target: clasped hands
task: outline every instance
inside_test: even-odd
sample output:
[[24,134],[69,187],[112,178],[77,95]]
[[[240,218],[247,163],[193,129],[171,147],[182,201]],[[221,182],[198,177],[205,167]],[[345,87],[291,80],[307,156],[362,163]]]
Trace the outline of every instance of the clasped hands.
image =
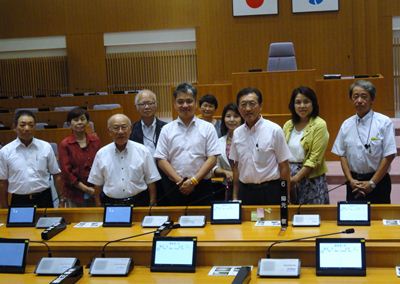
[[355,194],[355,198],[364,197],[371,192],[372,192],[371,183],[370,185],[369,181],[360,181],[353,179],[350,181],[350,185],[352,189],[352,193]]

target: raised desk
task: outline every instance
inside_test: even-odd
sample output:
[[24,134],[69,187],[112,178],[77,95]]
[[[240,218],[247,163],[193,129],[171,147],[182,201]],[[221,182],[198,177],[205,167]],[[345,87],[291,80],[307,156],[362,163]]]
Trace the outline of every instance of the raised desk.
[[[198,236],[198,265],[202,266],[217,265],[231,265],[246,264],[257,265],[258,260],[266,255],[267,248],[273,241],[292,239],[341,231],[350,227],[336,226],[336,217],[333,213],[337,208],[333,206],[305,206],[303,213],[308,212],[321,213],[321,226],[314,228],[297,228],[289,227],[285,233],[280,235],[280,227],[255,227],[253,222],[249,222],[250,211],[256,207],[247,207],[243,209],[244,222],[240,225],[208,225],[204,228],[179,228],[170,232],[169,236]],[[142,229],[139,221],[148,213],[148,208],[134,208],[134,213],[135,224],[130,228],[95,228],[91,229],[73,228],[74,224],[80,221],[102,221],[102,208],[91,209],[48,209],[48,216],[64,216],[68,222],[73,222],[67,229],[48,241],[54,256],[76,256],[85,264],[89,262],[92,257],[99,256],[103,245],[108,241],[150,231],[153,229]],[[372,225],[365,227],[354,227],[356,232],[350,235],[340,234],[335,237],[361,237],[367,239],[367,266],[372,267],[393,267],[400,262],[400,227],[383,226],[380,218],[399,218],[400,212],[398,205],[372,205]],[[106,249],[107,256],[131,256],[137,265],[149,265],[152,235],[148,235],[113,244]],[[301,259],[303,266],[314,266],[315,260],[315,244],[313,239],[300,242],[294,242],[277,245],[272,250],[273,257],[297,257]],[[7,238],[27,238],[31,240],[40,240],[40,234],[42,230],[33,228],[5,228],[3,225],[0,229],[0,235]],[[28,263],[33,264],[46,254],[46,249],[42,244],[31,243],[29,252]],[[168,214],[175,222],[184,211],[183,207],[161,208],[154,209],[153,215],[162,214]],[[210,209],[206,207],[190,207],[187,214],[209,214]],[[278,207],[272,206],[271,219],[278,219]],[[1,210],[0,215],[3,223],[7,210]],[[296,207],[291,207],[290,216],[295,211]]]
[[[111,283],[120,284],[134,283],[147,284],[153,284],[157,283],[168,284],[199,284],[212,283],[219,284],[232,283],[234,276],[221,277],[223,276],[207,276],[211,267],[197,267],[196,273],[151,273],[149,267],[140,266],[136,266],[127,277],[91,277],[88,273],[88,269],[85,269],[83,277],[77,282],[82,284],[86,283],[107,284]],[[395,275],[394,268],[367,268],[367,277],[334,277],[324,276],[316,277],[314,268],[306,267],[302,267],[301,274],[299,279],[287,279],[257,278],[257,269],[255,266],[253,269],[250,283],[269,283],[273,284],[278,283],[291,283],[295,284],[302,283],[329,283],[338,283],[342,282],[349,283],[379,283],[383,284],[394,283],[399,280]],[[28,266],[25,274],[0,274],[0,284],[21,283],[36,283],[34,284],[48,283],[56,277],[52,276],[36,276],[33,272],[35,266]]]

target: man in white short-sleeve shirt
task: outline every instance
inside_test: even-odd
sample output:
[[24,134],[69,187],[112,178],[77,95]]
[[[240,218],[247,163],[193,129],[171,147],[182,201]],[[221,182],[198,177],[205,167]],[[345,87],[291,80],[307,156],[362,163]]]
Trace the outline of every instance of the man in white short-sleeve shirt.
[[0,151],[0,196],[1,208],[8,208],[8,193],[11,193],[11,206],[19,205],[30,206],[35,205],[42,208],[53,207],[53,199],[51,194],[50,181],[50,175],[53,175],[57,192],[59,192],[60,186],[60,171],[59,166],[51,145],[47,142],[34,137],[36,120],[34,114],[28,110],[21,110],[16,115],[14,119],[15,129],[17,135],[16,139],[3,147]]
[[[261,117],[262,101],[262,94],[257,88],[247,88],[240,90],[237,96],[237,102],[240,112],[246,123],[235,129],[230,150],[230,157],[234,162],[233,175],[234,179],[233,198],[242,200],[243,204],[248,205],[280,204],[281,194],[280,180],[290,181],[290,171],[288,161],[291,155],[282,130],[278,125]],[[288,195],[290,195],[290,182],[288,182]]]
[[178,86],[174,92],[174,107],[178,114],[178,118],[163,127],[161,131],[154,157],[157,159],[159,167],[169,178],[164,183],[164,189],[166,197],[169,201],[169,205],[202,205],[209,204],[214,187],[210,179],[212,174],[210,172],[215,165],[217,157],[220,153],[218,145],[218,138],[214,126],[210,123],[195,117],[197,90],[189,84],[183,83]]
[[[155,182],[161,178],[156,167],[154,160],[149,151],[144,145],[128,140],[132,130],[132,125],[130,119],[123,114],[115,114],[108,119],[108,128],[114,142],[103,147],[97,152],[87,181],[96,186],[97,191],[100,192],[100,199],[103,204],[131,204],[137,206],[146,206],[155,204],[157,200]],[[96,203],[99,204],[99,195],[97,194]]]
[[375,203],[390,203],[391,183],[389,172],[390,165],[394,158],[397,152],[393,123],[387,116],[372,110],[372,106],[376,95],[376,90],[374,86],[371,82],[363,80],[358,80],[351,85],[349,91],[349,96],[356,110],[356,114],[344,121],[333,146],[332,152],[340,157],[342,169],[347,180],[347,200],[365,200]]

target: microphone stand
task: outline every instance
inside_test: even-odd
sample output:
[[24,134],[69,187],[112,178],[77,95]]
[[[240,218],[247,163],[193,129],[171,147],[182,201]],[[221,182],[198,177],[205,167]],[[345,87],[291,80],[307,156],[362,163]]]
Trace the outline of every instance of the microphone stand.
[[182,215],[179,219],[179,223],[181,227],[204,227],[205,225],[206,217],[203,215],[187,215],[187,213],[189,206],[200,202],[211,197],[220,192],[227,189],[224,187],[202,197],[187,204],[184,210],[184,215]]
[[260,259],[258,266],[258,275],[261,277],[285,277],[298,278],[300,275],[300,259],[290,258],[292,259],[274,259],[270,258],[271,252],[272,247],[280,243],[295,242],[314,238],[330,236],[338,234],[349,234],[354,233],[354,229],[350,228],[343,231],[312,236],[293,239],[287,240],[283,240],[274,242],[268,247],[267,251],[266,258]]
[[[301,214],[300,212],[301,206],[307,203],[320,196],[322,195],[318,194],[308,199],[304,202],[300,203],[296,214],[294,214],[292,224],[294,226],[311,227],[315,227],[320,226],[320,218],[319,214]],[[322,193],[325,195],[325,194],[337,189],[342,186],[346,184],[347,183],[343,183],[329,190],[325,193],[326,192]]]
[[[147,228],[153,228],[161,226],[161,225],[170,220],[170,217],[166,215],[158,216],[152,216],[151,211],[154,206],[163,200],[176,190],[174,186],[172,189],[171,189],[159,199],[157,200],[156,204],[151,204],[149,207],[148,215],[143,217],[142,223],[142,227]],[[183,183],[185,181],[189,178],[185,177],[180,183],[176,185],[176,186],[180,187]]]

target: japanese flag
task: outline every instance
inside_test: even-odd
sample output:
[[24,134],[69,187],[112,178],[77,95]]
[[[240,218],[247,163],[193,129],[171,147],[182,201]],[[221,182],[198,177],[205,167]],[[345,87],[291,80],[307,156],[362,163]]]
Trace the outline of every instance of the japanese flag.
[[236,16],[259,15],[273,14],[277,14],[278,12],[278,1],[276,0],[233,0],[233,15]]

